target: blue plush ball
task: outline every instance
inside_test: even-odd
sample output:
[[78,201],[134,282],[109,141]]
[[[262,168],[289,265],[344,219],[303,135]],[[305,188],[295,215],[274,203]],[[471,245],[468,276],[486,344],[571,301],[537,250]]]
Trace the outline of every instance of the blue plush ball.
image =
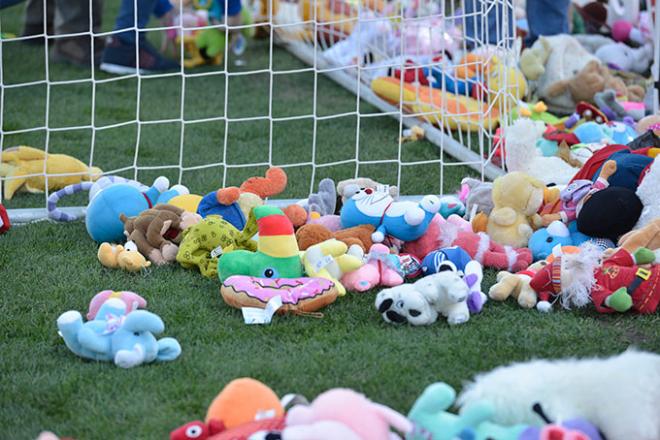
[[97,242],[120,242],[125,239],[123,224],[119,218],[120,214],[124,214],[128,217],[138,216],[142,211],[149,209],[149,204],[143,193],[134,187],[126,184],[117,184],[108,187],[100,191],[90,202],[86,211],[86,225],[89,235]]

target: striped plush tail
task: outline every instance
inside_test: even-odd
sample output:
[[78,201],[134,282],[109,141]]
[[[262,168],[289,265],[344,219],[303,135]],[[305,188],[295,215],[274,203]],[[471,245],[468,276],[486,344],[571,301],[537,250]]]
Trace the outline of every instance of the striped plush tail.
[[93,182],[81,182],[81,183],[69,185],[62,189],[50,195],[48,199],[48,217],[56,221],[69,222],[76,220],[76,216],[66,213],[57,207],[59,200],[65,196],[85,191],[88,191],[92,188]]

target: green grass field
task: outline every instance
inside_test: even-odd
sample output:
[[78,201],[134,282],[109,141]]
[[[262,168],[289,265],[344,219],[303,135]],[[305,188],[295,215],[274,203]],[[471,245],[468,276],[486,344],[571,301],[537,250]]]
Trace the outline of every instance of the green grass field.
[[[350,294],[324,310],[324,318],[276,317],[270,326],[245,326],[239,311],[225,306],[219,295],[219,283],[177,266],[153,269],[140,275],[104,269],[96,259],[97,245],[88,237],[83,223],[57,224],[44,221],[14,228],[0,239],[0,439],[33,439],[42,428],[80,439],[165,439],[169,431],[187,421],[203,417],[210,401],[229,380],[248,375],[269,384],[279,395],[294,391],[310,398],[331,387],[350,387],[405,413],[425,386],[440,379],[456,387],[476,373],[510,362],[534,358],[616,354],[631,345],[660,352],[660,318],[653,316],[602,316],[590,310],[560,311],[547,315],[521,309],[515,304],[488,304],[482,314],[455,329],[442,322],[425,328],[397,327],[385,324],[373,307],[374,293]],[[111,364],[87,362],[70,353],[57,333],[55,321],[64,310],[85,310],[93,294],[105,289],[137,291],[148,300],[150,309],[166,321],[165,335],[179,339],[184,353],[175,362],[123,370]],[[183,166],[220,162],[235,164],[268,161],[269,122],[229,123],[227,158],[223,157],[224,121],[185,125]],[[4,89],[3,132],[45,125],[46,85]],[[51,86],[48,126],[52,128],[90,124],[92,84]],[[137,162],[139,166],[179,165],[180,127],[177,123],[142,125]],[[136,119],[136,79],[96,85],[95,126]],[[316,159],[319,164],[355,158],[356,116],[318,121]],[[268,74],[256,74],[230,78],[227,116],[233,118],[268,114]],[[141,79],[141,121],[180,118],[181,79]],[[274,80],[272,114],[277,117],[312,113],[313,74],[277,75]],[[311,161],[312,118],[292,122],[273,123],[273,164]],[[133,165],[137,126],[132,125],[95,132],[94,163],[108,170]],[[185,81],[185,120],[224,115],[224,77],[208,76]],[[5,40],[2,45],[3,84],[44,79],[44,49]],[[386,116],[360,119],[360,161],[397,157],[398,123]],[[318,115],[355,111],[355,97],[323,77],[318,77]],[[68,153],[89,160],[92,129],[52,131],[49,140],[50,151]],[[437,191],[441,177],[438,164],[402,168],[402,192],[416,194]],[[183,173],[182,180],[196,194],[216,189],[222,182],[223,166]],[[288,168],[291,183],[283,197],[302,197],[308,193],[312,167]],[[424,141],[404,146],[402,161],[439,160],[438,148]],[[269,42],[251,42],[242,71],[268,67]],[[4,147],[22,144],[44,147],[46,131],[4,135]],[[21,17],[20,6],[0,11],[2,32],[19,32]],[[317,169],[315,180],[328,176],[339,179],[353,176],[355,163]],[[360,166],[360,174],[387,181],[396,176],[397,166]],[[452,191],[469,171],[463,167],[446,167],[442,176],[445,191]],[[90,76],[88,72],[60,65],[50,65],[51,81]],[[21,194],[6,204],[8,208],[44,207],[44,196]],[[282,49],[274,48],[273,67],[280,69],[299,68],[303,65]],[[236,183],[264,168],[230,169],[227,183]],[[140,171],[137,178],[147,182],[163,171]],[[111,29],[114,5],[107,4],[105,29]],[[488,270],[485,288],[492,284],[495,273]],[[362,103],[360,112],[372,114],[376,110]],[[178,180],[178,167],[163,173]],[[82,195],[70,203],[85,203]],[[110,78],[97,72],[96,79]]]

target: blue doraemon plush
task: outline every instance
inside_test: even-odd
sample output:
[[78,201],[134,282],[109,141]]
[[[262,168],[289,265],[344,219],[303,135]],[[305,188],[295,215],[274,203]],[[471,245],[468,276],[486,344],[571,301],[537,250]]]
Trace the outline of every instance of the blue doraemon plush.
[[360,190],[344,203],[340,215],[341,224],[343,228],[348,228],[368,224],[375,226],[376,230],[372,235],[372,240],[378,243],[383,241],[387,235],[403,241],[412,241],[421,237],[426,231],[432,219],[440,208],[440,201],[436,196],[427,195],[418,203],[410,201],[394,201],[387,190],[383,188],[372,189],[368,188]]
[[528,243],[528,246],[532,253],[534,261],[544,260],[552,253],[552,249],[557,245],[564,246],[578,246],[587,241],[590,241],[603,249],[612,248],[616,245],[610,240],[590,237],[578,231],[576,221],[572,222],[567,226],[560,221],[554,221],[548,227],[539,229],[532,234]]
[[164,324],[159,316],[144,310],[137,310],[127,313],[125,303],[118,298],[111,298],[104,302],[93,320],[83,323],[81,314],[76,311],[68,311],[62,314],[57,320],[57,327],[68,348],[78,356],[97,361],[113,361],[117,366],[128,368],[155,361],[170,361],[175,359],[181,354],[181,348],[178,342],[172,338],[164,338],[157,340],[154,335],[164,332]]
[[426,255],[422,261],[422,269],[424,276],[445,271],[450,271],[455,272],[462,277],[470,290],[467,302],[470,313],[478,313],[482,308],[487,299],[486,295],[481,290],[481,283],[483,279],[483,269],[480,263],[472,259],[468,253],[463,249],[457,246],[443,248],[433,251]]

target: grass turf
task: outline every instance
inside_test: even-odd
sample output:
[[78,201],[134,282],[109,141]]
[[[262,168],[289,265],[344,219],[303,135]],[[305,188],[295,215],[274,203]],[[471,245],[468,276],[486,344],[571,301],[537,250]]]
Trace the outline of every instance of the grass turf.
[[[204,415],[207,405],[224,384],[236,377],[251,376],[262,380],[280,394],[297,391],[311,398],[323,390],[338,386],[352,387],[405,413],[425,385],[441,379],[456,387],[476,373],[513,361],[539,357],[603,355],[619,352],[632,344],[653,351],[660,350],[659,316],[602,316],[590,310],[541,314],[520,309],[514,304],[487,304],[484,312],[465,325],[450,329],[444,321],[425,328],[396,327],[385,324],[373,308],[374,293],[348,295],[324,310],[325,318],[277,317],[270,326],[244,326],[239,312],[226,306],[219,297],[219,283],[173,265],[136,275],[102,268],[96,259],[96,245],[88,238],[83,223],[61,224],[42,222],[15,228],[0,238],[0,379],[0,438],[31,439],[43,428],[80,439],[104,437],[134,439],[164,438],[173,427]],[[149,309],[164,318],[167,335],[180,340],[184,354],[175,362],[123,370],[111,364],[87,362],[72,355],[57,334],[54,320],[66,309],[85,311],[92,294],[107,288],[135,290],[149,300]],[[45,85],[4,90],[3,131],[44,125]],[[316,160],[321,163],[355,158],[356,117],[318,121]],[[97,85],[96,125],[135,119],[136,80],[126,80]],[[91,86],[52,86],[50,127],[85,124],[91,117]],[[142,127],[138,165],[178,164],[180,127],[172,123]],[[187,125],[184,140],[184,166],[222,161],[223,122]],[[132,164],[136,141],[136,124],[97,132],[93,162],[108,169]],[[229,123],[228,163],[267,160],[269,126],[258,123]],[[273,124],[273,163],[311,160],[311,120]],[[231,78],[228,112],[231,118],[262,114],[268,109],[267,74]],[[143,79],[141,117],[148,119],[178,118],[181,83],[179,79]],[[217,76],[186,80],[186,119],[217,116],[224,111],[224,78]],[[273,95],[273,115],[310,114],[312,75],[277,75]],[[396,157],[397,123],[386,117],[360,119],[360,160]],[[43,49],[3,41],[4,83],[43,79]],[[402,168],[402,190],[410,194],[433,192],[442,178],[446,190],[451,190],[468,171],[465,167],[446,167],[442,176],[437,164]],[[318,77],[318,113],[324,115],[354,110],[355,98],[323,77]],[[91,130],[51,131],[50,149],[89,159]],[[216,188],[224,170],[220,167],[183,174],[183,182],[198,194]],[[402,152],[403,161],[438,160],[438,148],[424,141],[406,145]],[[311,166],[289,169],[291,183],[285,197],[303,196],[309,189]],[[255,70],[268,64],[268,43],[252,43],[243,69]],[[4,146],[26,144],[44,146],[45,131],[4,136]],[[353,176],[355,164],[317,169],[315,180],[328,175],[338,179]],[[3,32],[19,31],[20,9],[0,10]],[[360,173],[388,181],[396,175],[396,167],[360,166]],[[10,208],[44,205],[43,196],[22,194],[6,204]],[[90,74],[67,66],[51,65],[51,78],[63,79]],[[302,66],[284,51],[275,48],[273,61],[285,68]],[[228,181],[233,184],[262,169],[229,169]],[[137,177],[148,182],[158,172],[140,171]],[[109,5],[105,27],[110,28],[114,5]],[[488,270],[484,286],[492,285],[495,273]],[[178,170],[166,170],[165,174],[178,179]],[[361,112],[376,111],[362,103]],[[84,203],[82,196],[71,202]]]

